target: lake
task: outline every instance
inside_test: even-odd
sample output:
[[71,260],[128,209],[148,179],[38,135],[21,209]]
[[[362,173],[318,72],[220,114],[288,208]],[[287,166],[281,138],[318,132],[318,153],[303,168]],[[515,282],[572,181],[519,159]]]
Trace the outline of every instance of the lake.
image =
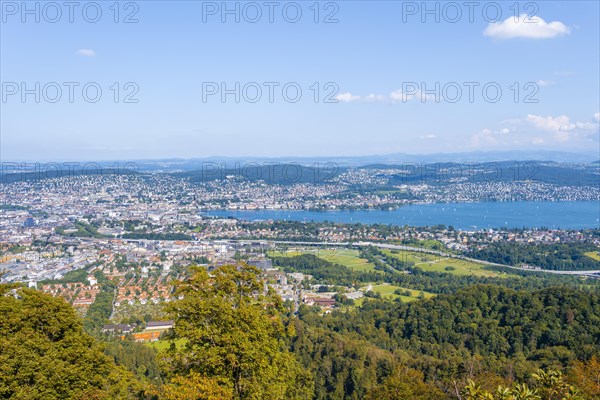
[[235,211],[231,210],[212,210],[205,212],[207,216],[224,217],[233,217],[238,219],[251,221],[260,220],[281,220],[350,223],[428,226],[441,224],[452,225],[458,229],[543,227],[569,229],[600,228],[600,201],[581,201],[579,202],[500,202],[415,204],[388,211],[378,210],[344,211],[258,210]]

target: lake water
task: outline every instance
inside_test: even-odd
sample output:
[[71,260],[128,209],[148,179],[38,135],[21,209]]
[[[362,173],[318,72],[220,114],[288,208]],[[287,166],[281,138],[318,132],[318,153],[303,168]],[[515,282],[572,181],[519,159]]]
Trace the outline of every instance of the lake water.
[[452,225],[458,229],[544,227],[569,229],[600,228],[600,201],[581,201],[579,202],[501,202],[420,204],[405,206],[391,211],[375,210],[351,211],[324,211],[254,210],[241,211],[215,210],[207,211],[205,215],[220,217],[232,217],[243,220],[281,220],[350,223],[430,226],[439,224]]

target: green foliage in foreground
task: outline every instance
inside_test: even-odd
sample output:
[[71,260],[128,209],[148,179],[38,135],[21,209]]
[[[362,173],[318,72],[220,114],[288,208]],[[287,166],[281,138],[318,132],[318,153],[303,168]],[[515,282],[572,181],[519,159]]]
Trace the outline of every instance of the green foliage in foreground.
[[[259,270],[250,266],[223,266],[215,270],[210,276],[205,269],[196,269],[194,274],[189,280],[179,283],[176,295],[182,299],[169,303],[166,308],[175,318],[174,338],[185,339],[186,343],[183,347],[171,346],[163,357],[163,365],[168,377],[190,379],[190,385],[200,377],[210,379],[204,384],[231,394],[233,399],[310,399],[310,377],[287,349],[289,337],[293,332],[289,332],[281,320],[282,302],[272,289],[263,294],[263,285],[259,278]],[[199,392],[196,397],[204,396],[203,392]]]
[[464,400],[540,400],[544,399],[553,400],[582,400],[583,398],[574,387],[566,382],[561,372],[557,371],[551,371],[547,372],[539,370],[531,376],[539,388],[530,388],[526,383],[518,384],[513,384],[512,387],[498,386],[493,393],[482,388],[477,384],[471,380],[462,392]]
[[71,306],[61,299],[51,297],[34,290],[5,285],[0,285],[0,398],[5,399],[49,400],[86,399],[132,399],[137,397],[141,387],[129,372],[111,362],[94,339],[83,332],[82,323]]
[[67,303],[39,292],[14,285],[0,285],[0,399],[31,399],[258,400],[267,399],[360,400],[447,400],[600,399],[600,294],[562,287],[531,291],[517,291],[496,285],[473,286],[455,293],[407,304],[368,300],[360,307],[324,315],[319,308],[302,306],[297,317],[283,307],[281,299],[271,291],[265,291],[257,269],[249,266],[222,266],[211,272],[197,268],[189,279],[177,284],[177,300],[168,304],[166,310],[177,323],[168,340],[171,345],[158,351],[145,345],[116,341],[107,343],[103,352],[100,344],[84,332],[81,320]]

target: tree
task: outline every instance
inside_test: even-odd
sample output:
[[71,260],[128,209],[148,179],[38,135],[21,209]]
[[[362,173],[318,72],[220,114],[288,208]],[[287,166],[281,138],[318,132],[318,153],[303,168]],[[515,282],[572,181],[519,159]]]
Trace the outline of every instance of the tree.
[[541,369],[533,374],[533,378],[540,384],[540,392],[543,399],[553,400],[574,399],[580,399],[576,390],[564,380],[563,374],[559,371],[551,370],[547,372]]
[[572,384],[577,385],[586,396],[591,399],[596,398],[600,398],[600,359],[594,356],[586,362],[582,362],[578,361],[574,363],[569,375],[569,380]]
[[211,386],[217,385],[222,389],[232,388],[232,399],[304,399],[310,397],[312,387],[308,373],[302,369],[295,357],[287,350],[287,343],[293,332],[290,325],[286,328],[281,319],[282,302],[272,289],[265,291],[259,276],[259,269],[244,264],[240,266],[227,265],[218,268],[209,274],[205,268],[193,268],[193,275],[189,280],[177,283],[176,296],[180,298],[165,307],[175,321],[174,338],[185,340],[186,345],[178,347],[173,344],[163,355],[163,365],[169,377],[182,376],[195,382],[209,382]]
[[176,376],[172,379],[171,383],[163,386],[160,391],[156,390],[156,395],[159,395],[162,400],[187,400],[191,399],[198,400],[220,400],[233,398],[233,389],[229,383],[225,380],[217,378],[209,378],[195,372],[191,372],[188,376]]
[[424,382],[422,373],[408,368],[397,368],[391,375],[384,380],[382,384],[369,391],[365,397],[365,400],[436,400],[444,398],[444,394],[434,386]]
[[493,394],[488,391],[483,389],[470,379],[468,384],[463,390],[462,395],[465,400],[565,400],[581,400],[583,399],[572,386],[565,382],[561,372],[553,370],[545,371],[540,369],[531,376],[535,382],[535,388],[529,388],[527,384],[523,383],[515,383],[512,388],[499,386]]
[[61,299],[52,297],[37,291],[10,285],[0,285],[0,398],[57,400],[70,399],[136,399],[142,388],[129,372],[111,362],[94,339],[83,332],[82,323],[71,306]]

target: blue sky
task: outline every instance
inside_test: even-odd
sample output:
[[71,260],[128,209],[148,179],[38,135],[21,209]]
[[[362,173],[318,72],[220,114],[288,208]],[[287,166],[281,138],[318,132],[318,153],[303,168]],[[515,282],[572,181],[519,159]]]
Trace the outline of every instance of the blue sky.
[[[69,9],[61,6],[61,17],[46,3],[28,2],[29,9],[39,8],[39,23],[33,14],[24,13],[20,2],[2,2],[1,47],[1,155],[3,160],[58,161],[68,160],[222,156],[309,156],[382,154],[396,152],[419,153],[543,149],[598,154],[600,13],[598,1],[556,2],[475,2],[472,21],[462,0],[455,9],[442,2],[426,3],[431,10],[438,6],[439,14],[423,14],[422,2],[368,1],[319,2],[318,24],[314,22],[315,2],[273,2],[273,22],[269,22],[269,8],[265,3],[229,2],[227,8],[240,7],[239,22],[235,22],[235,15],[223,15],[222,2],[180,1],[120,2],[117,24],[113,2],[99,2],[102,15],[94,24],[95,8],[83,1],[73,11],[73,22],[69,21]],[[281,90],[285,86],[300,88],[303,93],[297,102],[286,101]],[[84,99],[81,88],[89,82],[103,91],[97,102],[93,103],[94,92]],[[240,100],[237,104],[233,93],[221,98],[221,84],[232,90],[238,81]],[[124,103],[124,96],[136,90],[137,103]],[[255,16],[256,4],[263,14],[255,24],[247,21]],[[123,23],[125,16],[133,12],[137,23]],[[303,12],[297,23],[291,23],[297,7]],[[263,94],[254,104],[255,88],[255,81]],[[74,82],[72,103],[65,82]],[[269,102],[269,88],[264,82],[273,82],[273,101]],[[54,104],[56,84],[61,88],[61,96]],[[325,23],[324,18],[332,13],[337,22]],[[492,102],[498,87],[503,91],[497,102]],[[219,93],[208,95],[206,89],[218,87]],[[469,84],[473,89],[473,102],[469,101]],[[22,97],[24,87],[35,92]],[[501,4],[501,15],[497,17],[495,5]],[[320,89],[315,103],[315,81]],[[118,103],[113,97],[119,86]],[[324,102],[326,95],[337,102]],[[525,21],[527,12],[535,19]]]

